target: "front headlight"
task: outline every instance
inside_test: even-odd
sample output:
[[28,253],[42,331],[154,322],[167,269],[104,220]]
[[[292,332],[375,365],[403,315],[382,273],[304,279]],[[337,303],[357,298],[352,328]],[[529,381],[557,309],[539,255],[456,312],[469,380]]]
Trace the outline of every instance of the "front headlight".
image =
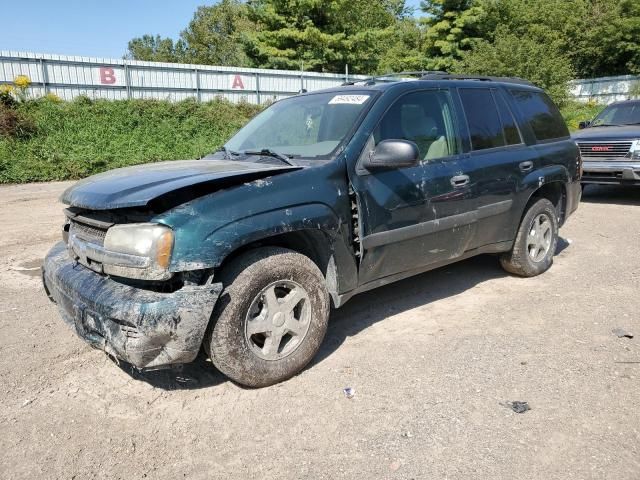
[[[132,278],[139,278],[153,280],[160,280],[170,278],[168,267],[170,263],[174,240],[173,231],[165,225],[145,223],[131,224],[116,225],[108,229],[104,241],[104,249],[108,252],[112,252],[122,254],[122,261],[105,262],[103,266],[105,273]],[[146,259],[144,268],[135,267],[126,259],[130,256]]]
[[640,160],[640,139],[633,141],[629,152],[632,159],[635,160]]

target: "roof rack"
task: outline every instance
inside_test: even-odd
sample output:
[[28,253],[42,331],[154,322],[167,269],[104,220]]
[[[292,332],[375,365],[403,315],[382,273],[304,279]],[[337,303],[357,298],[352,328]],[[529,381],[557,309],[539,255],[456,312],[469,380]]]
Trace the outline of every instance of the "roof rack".
[[398,77],[402,78],[415,77],[420,80],[468,80],[488,82],[500,82],[532,86],[536,86],[529,81],[518,77],[499,77],[493,76],[471,75],[453,74],[442,71],[408,71],[404,72],[393,72],[353,81],[343,83],[342,86],[347,86],[361,84],[367,86],[374,85],[379,82],[391,82],[398,81]]
[[369,85],[373,85],[378,82],[388,82],[397,81],[397,77],[414,77],[421,78],[428,75],[440,75],[438,74],[446,75],[448,72],[440,71],[405,71],[401,72],[391,72],[379,75],[373,76],[363,79],[345,82],[341,86],[347,86],[359,84]]
[[498,82],[518,84],[533,86],[536,86],[529,81],[518,77],[498,77],[492,76],[470,75],[451,74],[443,72],[430,72],[421,77],[422,80],[470,80],[492,82]]

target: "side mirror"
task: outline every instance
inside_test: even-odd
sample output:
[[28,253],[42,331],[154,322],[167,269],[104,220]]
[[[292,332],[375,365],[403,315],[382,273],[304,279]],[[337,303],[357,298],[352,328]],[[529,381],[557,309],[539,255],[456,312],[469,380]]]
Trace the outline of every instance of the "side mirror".
[[584,129],[590,126],[591,125],[591,121],[582,121],[580,122],[579,123],[579,129]]
[[413,142],[405,140],[383,140],[378,145],[363,162],[363,167],[368,170],[401,168],[414,166],[418,164],[420,155],[417,145]]

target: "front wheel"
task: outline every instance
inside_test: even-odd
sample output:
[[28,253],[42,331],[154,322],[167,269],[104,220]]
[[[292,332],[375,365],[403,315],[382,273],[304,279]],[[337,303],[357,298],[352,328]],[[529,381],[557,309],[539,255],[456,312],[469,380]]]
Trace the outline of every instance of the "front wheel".
[[214,323],[209,331],[206,346],[214,365],[223,373],[236,382],[251,387],[263,387],[288,379],[304,368],[317,352],[326,333],[330,308],[329,298],[321,271],[308,257],[287,249],[270,247],[250,251],[236,259],[222,272],[222,281],[225,288],[214,310]]
[[503,268],[510,273],[524,277],[532,277],[540,274],[551,268],[558,241],[558,222],[556,209],[548,199],[539,199],[531,204],[521,221],[512,250],[501,255],[500,262]]

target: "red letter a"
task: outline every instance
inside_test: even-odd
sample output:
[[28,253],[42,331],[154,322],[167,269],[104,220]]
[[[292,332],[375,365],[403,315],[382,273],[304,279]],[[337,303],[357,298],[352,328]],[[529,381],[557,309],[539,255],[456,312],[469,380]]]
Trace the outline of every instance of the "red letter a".
[[232,86],[232,89],[237,89],[235,88],[243,89],[245,88],[242,80],[240,76],[241,75],[236,75],[234,78]]

